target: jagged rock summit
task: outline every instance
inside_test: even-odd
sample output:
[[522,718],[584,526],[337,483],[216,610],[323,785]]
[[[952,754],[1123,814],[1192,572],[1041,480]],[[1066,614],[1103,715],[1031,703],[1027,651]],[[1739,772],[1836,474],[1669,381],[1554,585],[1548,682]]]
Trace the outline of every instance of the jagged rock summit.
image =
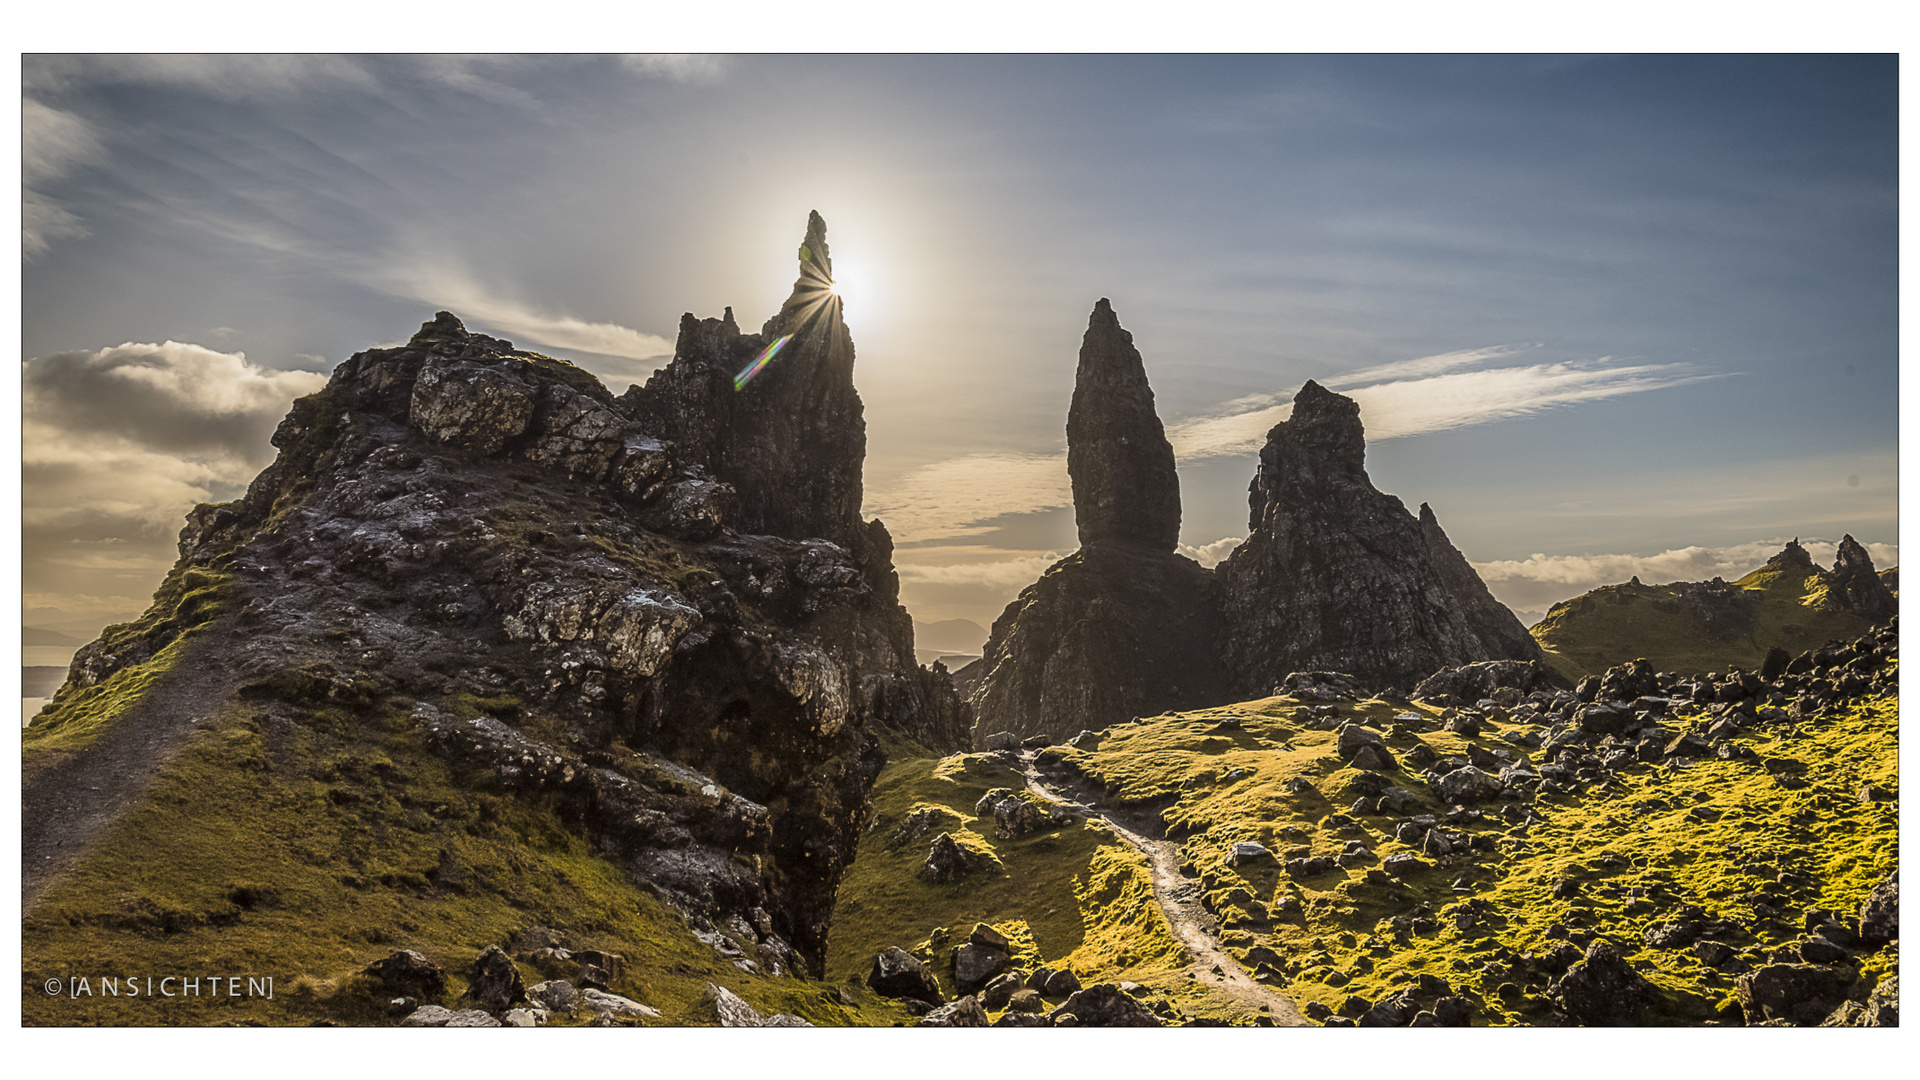
[[[852,345],[831,293],[824,223],[811,216],[794,294],[760,334],[742,334],[731,320],[684,319],[674,360],[647,384],[616,398],[583,369],[468,330],[441,311],[403,347],[363,351],[339,365],[324,389],[297,402],[272,439],[281,454],[237,502],[197,507],[180,537],[181,558],[146,618],[110,631],[75,657],[64,701],[154,657],[197,625],[228,621],[195,636],[194,664],[226,671],[276,748],[378,724],[481,776],[499,797],[552,803],[636,884],[669,900],[697,926],[739,927],[764,968],[821,969],[834,890],[863,829],[884,726],[935,748],[962,745],[971,719],[943,672],[916,667],[885,528],[858,519],[865,422],[851,381]],[[786,347],[756,378],[735,389],[734,375],[782,338]]]
[[981,659],[962,672],[972,674],[977,746],[997,732],[1057,738],[1144,714],[1211,703],[1223,692],[1224,678],[1217,647],[1218,618],[1207,592],[1208,571],[1175,551],[1180,519],[1179,491],[1172,450],[1154,408],[1141,357],[1105,297],[1092,311],[1080,354],[1067,428],[1068,457],[1081,549],[1056,564],[1015,600],[995,623]]
[[1291,417],[1270,429],[1250,491],[1249,537],[1216,571],[1225,624],[1224,653],[1236,692],[1250,697],[1267,693],[1291,671],[1343,671],[1372,686],[1406,689],[1443,667],[1493,659],[1536,660],[1543,654],[1514,615],[1495,600],[1450,541],[1427,506],[1417,520],[1398,499],[1375,490],[1364,468],[1364,431],[1357,402],[1308,381],[1296,396]]
[[1170,554],[1177,546],[1181,513],[1178,478],[1172,449],[1157,414],[1141,356],[1105,297],[1095,305],[1082,345],[1067,425],[1068,459],[1078,537],[1083,546],[1107,542],[1131,543]]

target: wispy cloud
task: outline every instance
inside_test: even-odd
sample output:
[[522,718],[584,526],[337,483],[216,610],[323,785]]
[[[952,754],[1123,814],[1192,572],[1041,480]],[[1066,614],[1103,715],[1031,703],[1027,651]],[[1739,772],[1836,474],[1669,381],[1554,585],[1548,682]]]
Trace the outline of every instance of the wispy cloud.
[[179,87],[222,100],[244,100],[262,97],[287,98],[320,90],[346,88],[376,91],[380,82],[364,59],[348,56],[284,54],[124,54],[120,55],[47,55],[23,58],[22,75],[25,91],[43,96],[65,93],[84,85],[133,84]]
[[[674,343],[663,336],[647,333],[613,322],[587,320],[572,315],[541,310],[513,299],[497,296],[453,264],[415,266],[385,274],[386,288],[393,294],[452,310],[466,322],[499,331],[523,346],[541,345],[561,350],[577,351],[625,360],[649,362],[639,372],[641,377],[672,355]],[[614,365],[609,369],[628,370],[633,365]]]
[[76,114],[56,109],[30,98],[23,99],[21,116],[22,240],[22,257],[29,260],[47,252],[55,241],[82,237],[88,233],[80,218],[40,188],[62,178],[77,166],[104,161],[107,153],[92,125]]
[[[1344,392],[1359,403],[1368,439],[1374,441],[1417,435],[1532,415],[1561,406],[1674,387],[1719,377],[1684,364],[1617,365],[1607,357],[1588,363],[1564,362],[1459,370],[1514,356],[1525,347],[1500,346],[1444,354],[1364,369],[1324,380],[1324,385]],[[1186,461],[1259,451],[1271,427],[1291,415],[1290,394],[1244,396],[1204,415],[1176,422],[1167,429],[1177,457]]]

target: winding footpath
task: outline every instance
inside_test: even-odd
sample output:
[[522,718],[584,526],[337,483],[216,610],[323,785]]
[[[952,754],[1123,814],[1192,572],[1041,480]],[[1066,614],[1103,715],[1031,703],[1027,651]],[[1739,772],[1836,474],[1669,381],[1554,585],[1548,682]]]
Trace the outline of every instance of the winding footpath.
[[1202,907],[1200,884],[1180,874],[1180,844],[1146,835],[1146,822],[1120,819],[1117,814],[1068,797],[1040,778],[1034,765],[1034,751],[1021,750],[1016,760],[1030,790],[1041,798],[1075,812],[1104,821],[1120,838],[1140,852],[1148,863],[1153,891],[1173,934],[1186,948],[1190,958],[1187,970],[1194,981],[1243,1007],[1249,1016],[1256,1015],[1264,1005],[1276,1026],[1312,1026],[1291,999],[1252,979],[1219,941],[1217,921]]

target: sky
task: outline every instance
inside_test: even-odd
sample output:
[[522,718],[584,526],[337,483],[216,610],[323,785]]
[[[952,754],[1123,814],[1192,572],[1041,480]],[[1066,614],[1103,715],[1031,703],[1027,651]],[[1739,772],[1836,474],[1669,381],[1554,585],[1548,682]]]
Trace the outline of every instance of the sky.
[[1140,350],[1181,469],[1184,550],[1211,565],[1246,533],[1246,491],[1260,443],[1307,378],[1360,401],[1373,483],[1415,509],[1425,501],[1498,597],[1530,621],[1552,603],[1605,583],[1741,576],[1797,535],[1821,558],[1849,532],[1885,567],[1897,563],[1897,62],[1891,55],[1290,55],[222,56],[24,56],[22,60],[22,590],[25,622],[82,631],[137,613],[172,561],[181,516],[196,502],[232,499],[274,455],[266,439],[289,404],[355,351],[402,342],[439,308],[522,347],[576,360],[619,392],[666,362],[683,311],[759,325],[785,298],[809,210],[826,218],[869,429],[865,508],[893,531],[904,600],[917,619],[992,621],[1015,593],[1075,546],[1063,436],[1079,342],[1094,302],[1107,296]]

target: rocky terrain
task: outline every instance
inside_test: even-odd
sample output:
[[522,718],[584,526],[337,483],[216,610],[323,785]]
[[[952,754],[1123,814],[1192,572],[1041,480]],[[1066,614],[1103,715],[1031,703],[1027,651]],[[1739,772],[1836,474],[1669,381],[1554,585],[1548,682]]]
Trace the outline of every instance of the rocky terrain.
[[1056,739],[1151,712],[1221,703],[1267,693],[1294,671],[1339,671],[1371,688],[1403,690],[1445,666],[1495,659],[1538,660],[1542,650],[1510,610],[1496,601],[1424,503],[1417,519],[1395,498],[1375,490],[1364,469],[1364,436],[1356,402],[1308,382],[1296,396],[1292,418],[1272,428],[1251,487],[1250,537],[1213,572],[1174,553],[1179,521],[1178,480],[1139,354],[1104,299],[1095,308],[1082,348],[1067,436],[1080,550],[1051,568],[997,619],[982,661],[957,673],[976,710],[976,742],[1041,735]]
[[1661,669],[1690,673],[1733,667],[1759,668],[1773,649],[1790,654],[1817,648],[1830,639],[1855,637],[1897,613],[1897,601],[1884,575],[1877,574],[1866,550],[1849,535],[1842,539],[1833,569],[1821,569],[1795,540],[1761,567],[1737,581],[1679,582],[1663,585],[1643,585],[1637,577],[1625,584],[1604,587],[1554,606],[1532,632],[1556,670],[1573,680],[1643,656]]
[[[181,559],[140,621],[111,628],[75,656],[66,684],[25,735],[27,843],[50,854],[29,873],[28,967],[71,955],[71,925],[127,926],[108,909],[129,895],[190,925],[257,919],[270,906],[218,899],[251,886],[211,867],[286,850],[270,820],[221,820],[223,852],[174,853],[216,876],[157,891],[127,847],[142,824],[142,792],[84,783],[110,757],[139,759],[139,784],[256,788],[260,813],[320,783],[320,817],[369,839],[311,859],[343,861],[332,880],[387,901],[396,889],[428,904],[480,891],[523,907],[508,874],[464,864],[456,838],[532,814],[617,874],[600,885],[713,939],[704,949],[749,973],[820,975],[835,891],[866,819],[869,787],[885,761],[877,732],[946,748],[965,741],[972,718],[941,670],[918,668],[884,526],[858,518],[864,426],[821,219],[811,218],[793,296],[758,334],[742,333],[731,319],[684,319],[672,364],[618,398],[582,369],[467,330],[443,311],[402,347],[364,351],[339,365],[325,389],[297,402],[273,438],[281,454],[237,502],[197,507],[180,537]],[[735,375],[783,337],[786,344],[756,377],[736,388]],[[170,734],[134,748],[116,733],[133,728]],[[191,708],[174,707],[183,669],[193,672]],[[507,842],[486,853],[512,866],[529,858]],[[114,804],[89,816],[89,797]]]
[[[840,899],[842,939],[829,962],[945,1025],[1035,1026],[1082,1022],[1068,989],[1102,987],[1125,1011],[1094,1013],[1102,1024],[1284,1023],[1289,1009],[1265,1008],[1233,990],[1231,975],[1249,976],[1323,1026],[1890,1026],[1898,1022],[1897,628],[1891,621],[1869,634],[1785,659],[1777,672],[1734,670],[1683,676],[1631,662],[1564,689],[1540,662],[1498,661],[1441,670],[1400,701],[1364,697],[1349,679],[1299,673],[1290,693],[1221,707],[1142,718],[1057,743],[915,761],[899,753],[876,791],[877,817]],[[1164,847],[1181,883],[1163,888],[1149,862]]]

